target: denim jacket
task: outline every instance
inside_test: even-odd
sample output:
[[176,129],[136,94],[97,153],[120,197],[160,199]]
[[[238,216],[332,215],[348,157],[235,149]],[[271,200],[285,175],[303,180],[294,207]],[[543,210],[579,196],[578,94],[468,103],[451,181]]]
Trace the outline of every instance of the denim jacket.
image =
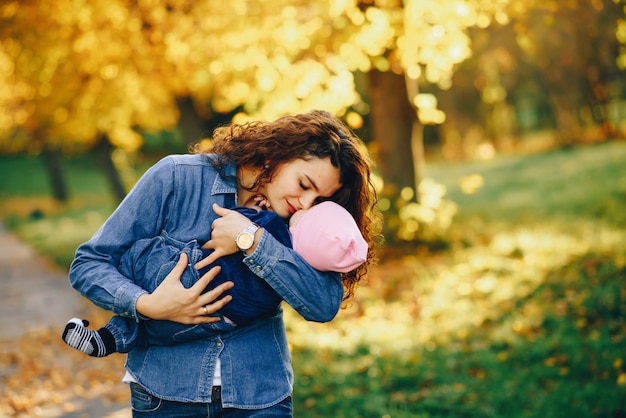
[[[98,306],[122,316],[142,321],[135,308],[137,299],[146,291],[117,271],[121,257],[136,240],[153,237],[164,233],[184,243],[194,239],[209,241],[212,223],[216,216],[211,209],[213,202],[223,206],[237,201],[235,180],[236,168],[232,165],[226,166],[222,176],[211,163],[208,155],[178,155],[164,158],[148,170],[118,207],[90,240],[80,246],[70,268],[69,276],[72,286]],[[137,347],[128,353],[125,369],[151,393],[164,399],[187,402],[210,402],[213,378],[218,355],[221,362],[222,402],[224,407],[251,409],[268,407],[281,401],[292,393],[293,374],[281,307],[273,315],[244,326],[206,338],[170,346]],[[343,289],[339,273],[317,271],[306,263],[296,252],[280,243],[264,229],[256,249],[243,259],[243,264],[271,286],[282,298],[307,320],[325,322],[332,320],[338,311],[343,297]]]

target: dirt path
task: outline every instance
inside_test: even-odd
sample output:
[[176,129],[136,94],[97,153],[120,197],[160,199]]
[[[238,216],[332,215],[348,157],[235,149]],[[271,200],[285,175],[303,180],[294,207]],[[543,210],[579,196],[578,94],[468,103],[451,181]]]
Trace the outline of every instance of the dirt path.
[[106,359],[94,359],[70,349],[60,340],[60,333],[66,321],[73,316],[93,317],[95,309],[75,291],[70,287],[66,273],[36,253],[0,224],[0,417],[38,417],[45,418],[60,417],[119,418],[131,416],[126,389],[119,379],[123,372],[123,357],[118,355],[111,356]]
[[0,225],[0,339],[24,336],[26,330],[55,327],[65,323],[71,316],[85,314],[87,305],[81,298],[79,294],[70,287],[66,273],[55,267],[47,260],[37,256],[34,251]]

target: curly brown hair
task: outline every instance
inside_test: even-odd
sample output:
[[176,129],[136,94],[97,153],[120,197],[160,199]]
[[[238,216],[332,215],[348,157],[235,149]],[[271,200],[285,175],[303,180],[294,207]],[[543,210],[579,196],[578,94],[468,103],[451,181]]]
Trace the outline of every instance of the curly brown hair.
[[344,300],[353,296],[357,284],[366,277],[370,266],[376,261],[375,249],[382,237],[382,216],[378,209],[376,192],[371,177],[371,163],[364,144],[342,121],[327,111],[315,110],[307,113],[285,116],[272,122],[258,121],[219,127],[214,130],[212,145],[207,149],[196,148],[196,152],[218,155],[217,166],[222,167],[228,163],[258,169],[261,173],[249,189],[253,190],[270,182],[277,168],[282,164],[296,159],[321,158],[329,158],[334,167],[339,168],[341,187],[335,194],[326,200],[331,200],[343,206],[354,218],[369,247],[367,261],[356,269],[341,275],[345,291]]

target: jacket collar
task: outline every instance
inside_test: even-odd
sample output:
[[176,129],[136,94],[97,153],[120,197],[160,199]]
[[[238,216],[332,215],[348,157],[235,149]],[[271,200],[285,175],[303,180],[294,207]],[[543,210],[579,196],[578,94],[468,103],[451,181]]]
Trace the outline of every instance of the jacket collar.
[[228,194],[233,193],[237,195],[236,167],[234,164],[233,164],[228,164],[220,171],[216,177],[211,191],[212,195],[221,194]]

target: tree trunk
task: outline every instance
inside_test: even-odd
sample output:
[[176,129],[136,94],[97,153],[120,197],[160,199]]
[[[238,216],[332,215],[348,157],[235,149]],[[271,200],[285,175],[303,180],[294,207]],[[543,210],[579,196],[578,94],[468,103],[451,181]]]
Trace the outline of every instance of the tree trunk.
[[188,96],[176,99],[180,115],[178,127],[183,136],[185,142],[189,148],[210,134],[206,131],[203,121],[196,109],[192,98]]
[[582,128],[576,110],[580,104],[578,100],[562,94],[549,94],[550,102],[553,107],[553,111],[555,115],[556,130],[556,134],[559,146],[564,147],[571,146],[580,140],[582,136]]
[[54,198],[61,202],[66,202],[68,199],[68,191],[64,176],[60,155],[58,151],[45,147],[43,151],[43,155]]
[[368,75],[369,87],[371,98],[371,114],[374,137],[377,147],[377,163],[385,183],[385,189],[384,194],[391,195],[396,194],[406,186],[416,190],[418,180],[416,178],[416,163],[422,164],[421,160],[415,162],[414,157],[423,159],[421,128],[415,129],[417,121],[416,114],[408,100],[405,81],[403,76],[388,72],[370,71]]
[[417,96],[419,92],[418,80],[410,79],[406,74],[404,77],[407,95],[407,99],[411,106],[412,111],[411,148],[413,160],[415,188],[415,200],[419,202],[419,197],[417,189],[423,177],[423,173],[425,165],[424,136],[424,128],[416,116],[416,107],[412,104],[413,98]]
[[411,148],[413,159],[413,165],[415,186],[414,187],[416,200],[419,200],[419,196],[417,192],[417,189],[423,177],[423,173],[425,166],[425,159],[424,142],[423,138],[424,128],[423,126],[416,117],[412,123],[411,138]]
[[112,159],[112,154],[113,148],[106,135],[103,135],[96,148],[96,152],[107,179],[108,180],[113,194],[117,201],[121,202],[126,195],[126,191],[120,176]]

